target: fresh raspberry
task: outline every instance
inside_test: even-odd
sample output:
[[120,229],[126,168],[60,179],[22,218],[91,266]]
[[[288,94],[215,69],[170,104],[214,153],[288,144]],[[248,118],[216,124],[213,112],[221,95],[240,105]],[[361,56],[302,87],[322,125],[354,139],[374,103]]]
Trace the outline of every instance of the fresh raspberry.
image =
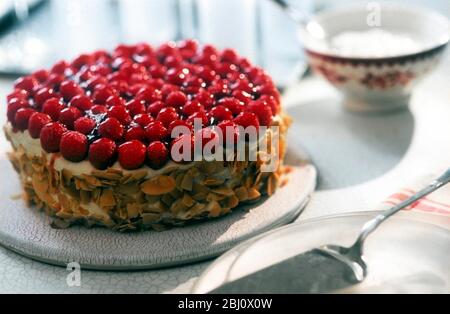
[[78,95],[82,95],[84,94],[84,90],[80,87],[73,81],[68,80],[63,82],[62,82],[60,86],[60,92],[65,101],[69,101],[73,98]]
[[74,122],[81,117],[82,117],[82,113],[78,108],[74,107],[69,107],[62,110],[59,117],[59,122],[60,122],[64,125],[70,130],[74,130]]
[[42,108],[42,112],[49,115],[53,120],[54,121],[58,121],[60,116],[61,111],[66,107],[64,105],[59,99],[55,98],[50,98],[43,104]]
[[47,70],[43,69],[36,71],[31,75],[40,83],[43,83],[48,80],[49,76],[49,72]]
[[[104,77],[98,75],[92,77],[86,82],[86,86],[89,90],[93,91],[94,90],[98,87],[107,85],[108,84],[108,80]],[[106,97],[105,101],[107,99]],[[107,96],[108,97],[111,95]]]
[[166,105],[170,107],[176,107],[174,108],[182,107],[186,104],[187,100],[187,96],[182,92],[181,91],[177,91],[169,94],[166,99]]
[[183,57],[182,59],[181,55],[172,55],[165,58],[164,63],[165,66],[169,68],[175,68],[179,67],[182,63],[183,61]]
[[157,121],[160,121],[166,128],[170,126],[171,123],[179,118],[179,115],[174,107],[168,107],[161,110],[157,117]]
[[30,93],[32,93],[34,90],[39,84],[38,82],[34,77],[30,76],[26,76],[18,79],[15,81],[14,86],[15,89],[20,89],[25,90]]
[[242,126],[243,128],[254,127],[258,129],[260,126],[259,120],[258,120],[257,116],[253,113],[248,112],[244,112],[240,114],[234,119],[234,121],[238,126]]
[[136,95],[135,98],[138,100],[143,101],[147,104],[149,104],[153,103],[157,101],[161,101],[162,99],[162,93],[154,88],[149,86],[150,87],[145,87],[140,89]]
[[266,95],[273,96],[277,102],[278,103],[280,103],[281,99],[280,99],[281,97],[276,87],[271,84],[266,84],[264,85],[259,86],[256,88],[256,92],[261,95]]
[[216,126],[221,130],[222,134],[222,139],[224,143],[225,144],[230,143],[237,144],[239,140],[240,136],[239,128],[238,128],[234,122],[230,121],[223,121]]
[[244,91],[240,90],[235,90],[234,92],[233,90],[232,97],[233,97],[240,101],[244,105],[249,103],[249,102],[253,100],[253,98],[252,94],[250,94]]
[[131,170],[137,169],[141,167],[144,163],[146,158],[146,146],[141,142],[137,140],[133,140],[123,144],[119,146],[119,161],[121,165],[124,169]]
[[123,136],[124,132],[124,128],[122,124],[115,118],[107,118],[106,120],[99,125],[99,134],[103,137],[105,137],[115,141],[120,140]]
[[185,40],[179,43],[178,46],[178,47],[183,58],[188,59],[192,58],[196,55],[198,48],[198,42],[194,40],[188,39],[190,40]]
[[61,139],[60,146],[60,151],[63,157],[68,160],[72,162],[79,162],[85,159],[87,154],[89,145],[88,146],[88,141],[87,136],[83,134],[75,131],[69,131],[64,134]]
[[60,142],[63,135],[67,130],[63,125],[57,122],[53,122],[48,124],[43,127],[40,133],[40,139],[41,145],[44,150],[49,153],[54,153],[59,151],[60,146]]
[[47,124],[52,122],[52,120],[50,116],[46,114],[37,112],[32,114],[29,120],[28,129],[29,133],[32,138],[36,139],[40,138],[40,134],[43,127]]
[[209,121],[207,116],[205,112],[197,112],[188,117],[186,121],[191,124],[195,127],[200,124],[201,127],[205,127],[205,126],[209,125]]
[[108,117],[112,118],[116,118],[118,121],[124,125],[128,125],[130,124],[132,120],[130,115],[127,110],[124,106],[114,106],[108,109]]
[[96,86],[92,97],[94,103],[99,104],[105,104],[109,97],[116,95],[117,95],[117,92],[112,88],[102,84]]
[[184,69],[176,68],[170,68],[166,73],[166,74],[165,78],[168,83],[179,86],[183,84],[187,77],[187,74],[182,70]]
[[[181,120],[174,120],[170,125],[168,130],[170,135],[174,135],[172,134],[175,128],[180,127],[184,127],[181,129],[177,129],[183,131],[180,133],[185,133],[186,130],[188,130],[192,131],[193,127],[192,124],[188,123],[187,121]],[[181,134],[176,134],[175,137],[179,135]]]
[[165,107],[165,103],[164,103],[161,101],[157,101],[149,105],[147,109],[147,113],[151,114],[153,117],[157,117],[157,116],[161,110],[163,110]]
[[164,84],[160,91],[161,92],[162,100],[165,100],[168,96],[170,94],[173,92],[175,92],[179,91],[179,87],[175,85],[171,84],[170,84],[166,82],[165,86]]
[[60,86],[62,82],[66,79],[64,75],[54,74],[50,74],[48,79],[44,84],[43,86],[48,88],[55,89],[59,89]]
[[101,105],[94,105],[91,109],[92,113],[96,115],[105,114],[109,111],[108,110],[105,106]]
[[270,126],[272,122],[272,116],[273,116],[271,108],[266,102],[262,101],[258,100],[260,101],[254,101],[248,104],[246,110],[255,114],[258,118],[260,125],[265,126]]
[[212,119],[216,122],[220,122],[226,120],[232,120],[233,118],[233,114],[227,107],[220,105],[211,109],[209,113],[210,120]]
[[212,82],[218,77],[216,71],[207,66],[203,66],[205,67],[202,67],[198,74],[200,78],[201,78],[208,84]]
[[193,101],[188,101],[184,106],[182,110],[182,113],[186,116],[188,117],[192,115],[197,112],[204,112],[205,110],[204,106],[197,100],[191,100]]
[[60,61],[54,65],[51,70],[51,73],[60,74],[65,74],[66,70],[71,66],[65,61]]
[[148,146],[147,151],[147,162],[150,167],[154,169],[159,169],[163,167],[167,162],[169,156],[169,152],[166,146],[166,145],[159,141],[155,141]]
[[130,115],[134,117],[135,116],[139,114],[142,114],[146,112],[146,108],[143,101],[135,99],[133,99],[126,104],[126,109],[129,111]]
[[81,69],[82,67],[86,65],[90,65],[94,63],[95,61],[95,59],[93,55],[86,54],[82,54],[74,60],[72,61],[71,66],[77,69]]
[[235,50],[231,49],[226,49],[222,51],[221,58],[223,62],[234,63],[232,64],[237,64],[239,60],[239,57]]
[[279,113],[280,109],[280,106],[275,97],[271,95],[263,95],[257,100],[261,101],[266,102],[271,108],[273,114],[275,114]]
[[208,92],[212,94],[217,99],[225,97],[228,97],[232,92],[230,88],[228,86],[227,82],[221,81],[218,82],[212,85],[208,88]]
[[141,126],[141,127],[145,127],[149,125],[150,123],[154,121],[153,117],[149,114],[143,113],[144,114],[139,114],[135,116],[134,115],[133,122],[135,123]]
[[34,99],[36,106],[36,107],[41,108],[47,100],[54,98],[58,98],[58,96],[56,92],[51,88],[42,88],[35,94]]
[[15,116],[15,121],[14,126],[21,131],[23,131],[27,129],[28,128],[30,117],[36,112],[32,109],[28,108],[22,108],[17,111],[17,112]]
[[218,63],[215,65],[215,69],[218,74],[223,78],[225,78],[228,76],[234,74],[232,73],[238,74],[240,73],[236,65],[229,63]]
[[15,116],[18,110],[22,108],[26,108],[29,107],[28,101],[21,99],[17,98],[13,98],[8,102],[7,113],[8,122],[15,123]]
[[85,135],[88,135],[92,133],[96,126],[96,122],[92,119],[88,117],[81,117],[75,121],[74,126],[75,131],[76,131]]
[[147,141],[150,143],[156,141],[164,141],[168,139],[170,135],[168,131],[160,121],[155,121],[151,123],[145,128],[145,129]]
[[249,94],[251,94],[253,93],[254,85],[251,83],[246,79],[239,79],[234,83],[233,83],[231,87],[233,90],[234,91],[243,91]]
[[229,109],[234,116],[235,114],[235,116],[241,113],[245,108],[244,104],[238,100],[234,98],[224,98],[220,100],[219,99],[218,105],[221,105]]
[[15,89],[11,94],[7,95],[7,100],[8,104],[14,99],[20,99],[26,101],[30,97],[30,93],[25,90],[21,89]]
[[138,140],[142,142],[144,142],[146,139],[146,134],[142,126],[138,125],[132,125],[125,133],[125,140],[127,141]]
[[93,103],[89,96],[83,95],[78,95],[74,97],[73,97],[71,101],[70,102],[70,106],[75,107],[82,111],[86,111],[90,110],[93,106]]
[[125,106],[126,102],[123,98],[118,95],[111,95],[106,101],[106,105],[107,107],[120,106]]
[[114,163],[116,152],[116,146],[115,142],[110,139],[106,138],[102,138],[97,140],[90,145],[89,152],[89,160],[94,167],[100,170],[103,170]]

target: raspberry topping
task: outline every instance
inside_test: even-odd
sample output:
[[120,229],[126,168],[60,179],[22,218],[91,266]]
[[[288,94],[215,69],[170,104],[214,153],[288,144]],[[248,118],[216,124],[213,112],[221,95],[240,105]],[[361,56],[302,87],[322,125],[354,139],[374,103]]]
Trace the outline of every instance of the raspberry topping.
[[264,101],[254,101],[250,103],[249,103],[247,107],[247,111],[255,114],[258,118],[260,125],[265,126],[269,126],[272,122],[272,118],[273,116],[271,107]]
[[82,116],[82,112],[78,109],[75,107],[70,107],[63,109],[60,113],[59,118],[59,122],[66,126],[69,130],[74,130],[74,122]]
[[53,122],[48,124],[43,127],[40,133],[40,137],[41,145],[46,152],[50,153],[54,153],[59,151],[60,146],[60,142],[63,135],[67,130],[63,125],[57,122]]
[[234,119],[234,123],[243,127],[244,128],[250,127],[254,127],[259,128],[260,124],[258,119],[256,115],[254,113],[248,112],[243,112]]
[[95,128],[96,126],[96,122],[92,119],[88,117],[81,117],[75,121],[74,126],[75,131],[79,132],[85,135],[89,135]]
[[52,121],[51,117],[46,114],[42,113],[34,112],[31,116],[29,120],[28,129],[31,137],[37,140],[40,136],[41,131],[43,127],[47,124],[52,122]]
[[[61,149],[62,157],[75,162],[88,158],[97,169],[104,169],[114,163],[117,149],[121,166],[130,170],[140,167],[146,162],[151,167],[157,169],[163,166],[170,158],[169,148],[183,140],[193,141],[193,134],[214,135],[217,127],[224,131],[229,127],[232,131],[231,135],[225,137],[225,142],[239,137],[238,126],[271,126],[274,116],[280,112],[280,96],[273,82],[263,69],[254,66],[232,49],[219,50],[210,45],[200,46],[195,40],[185,40],[178,43],[170,42],[155,48],[147,44],[129,45],[120,45],[111,53],[100,51],[81,55],[71,62],[60,61],[49,70],[40,70],[17,80],[14,85],[14,91],[7,96],[7,116],[15,131],[29,131],[31,137],[40,138],[43,149],[48,152],[57,152]],[[173,139],[170,134],[178,127],[183,127],[192,133]],[[194,125],[208,130],[194,130]]]
[[103,137],[108,138],[112,140],[117,141],[121,139],[124,133],[124,128],[122,124],[115,118],[107,118],[105,121],[100,124],[99,129],[99,134]]
[[28,129],[28,128],[30,117],[36,112],[32,109],[28,108],[22,108],[17,111],[17,112],[15,116],[15,127],[20,130],[23,131]]
[[150,167],[154,169],[159,169],[165,165],[167,161],[169,156],[169,152],[167,147],[166,146],[166,145],[159,141],[155,141],[148,146],[147,151],[147,162]]
[[168,131],[160,121],[155,121],[151,123],[145,128],[146,137],[148,142],[161,141],[165,141],[170,135]]
[[115,142],[107,138],[102,138],[90,144],[89,153],[89,161],[98,169],[102,170],[113,164],[116,153],[116,146]]
[[179,116],[176,109],[172,107],[168,107],[161,110],[157,117],[157,121],[160,121],[166,128],[170,126],[171,123],[179,118]]
[[141,167],[144,163],[146,158],[146,146],[141,142],[137,140],[133,140],[122,144],[119,148],[119,161],[121,165],[124,169],[131,170],[137,169]]
[[142,126],[138,125],[133,125],[135,126],[132,126],[126,131],[125,136],[125,140],[127,141],[138,140],[142,142],[144,142],[146,138],[146,134]]
[[48,114],[53,120],[54,121],[58,121],[60,116],[61,111],[64,109],[64,105],[59,99],[55,98],[51,98],[46,101],[43,105],[42,109],[42,113]]
[[64,158],[70,161],[75,162],[79,162],[85,159],[88,151],[88,141],[86,135],[75,131],[66,132],[62,137],[60,144],[60,151]]

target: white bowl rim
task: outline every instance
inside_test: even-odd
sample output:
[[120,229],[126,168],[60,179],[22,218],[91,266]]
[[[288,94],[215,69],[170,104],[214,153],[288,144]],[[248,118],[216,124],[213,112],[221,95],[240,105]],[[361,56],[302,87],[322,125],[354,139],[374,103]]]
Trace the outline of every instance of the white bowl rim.
[[[415,4],[408,4],[390,1],[380,1],[379,4],[383,6],[384,9],[392,10],[396,10],[400,9],[435,20],[445,28],[447,31],[442,34],[439,41],[432,45],[428,46],[424,46],[424,48],[418,51],[410,53],[405,53],[392,56],[381,57],[355,56],[342,55],[326,49],[317,49],[311,46],[310,47],[306,41],[304,44],[307,51],[313,54],[320,55],[337,59],[348,60],[354,60],[375,61],[407,58],[421,55],[436,50],[443,48],[450,42],[450,21],[447,17],[436,11],[427,7]],[[313,16],[313,21],[316,22],[326,19],[334,18],[347,13],[358,11],[364,8],[363,3],[353,3],[351,4],[337,5],[318,13]]]

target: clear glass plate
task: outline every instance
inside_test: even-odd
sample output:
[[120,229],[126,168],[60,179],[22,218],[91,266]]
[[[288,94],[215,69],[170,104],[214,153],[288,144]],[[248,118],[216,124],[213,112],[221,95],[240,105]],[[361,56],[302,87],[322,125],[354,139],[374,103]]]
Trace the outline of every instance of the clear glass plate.
[[[398,217],[394,217],[373,234],[368,240],[366,246],[366,257],[369,269],[369,275],[363,283],[341,292],[350,293],[450,293],[450,231],[432,224],[420,222],[403,213]],[[326,244],[350,245],[355,239],[364,222],[373,217],[374,213],[359,213],[318,219],[295,224],[275,230],[243,244],[223,256],[210,266],[199,279],[194,289],[194,293],[204,293],[212,290],[225,283],[230,282],[306,251],[315,247]]]

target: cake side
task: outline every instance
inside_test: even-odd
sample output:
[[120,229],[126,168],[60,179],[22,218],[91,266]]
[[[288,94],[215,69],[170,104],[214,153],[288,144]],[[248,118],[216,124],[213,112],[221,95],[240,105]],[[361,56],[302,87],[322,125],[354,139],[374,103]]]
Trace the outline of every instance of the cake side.
[[10,125],[5,126],[5,132],[14,149],[8,156],[19,175],[24,191],[24,198],[29,204],[45,211],[47,215],[55,218],[54,227],[65,228],[75,224],[83,224],[87,226],[101,226],[123,231],[150,229],[160,230],[169,225],[182,225],[188,221],[219,217],[228,213],[240,205],[255,202],[266,196],[271,196],[279,186],[284,171],[282,162],[285,152],[285,136],[290,120],[283,114],[275,125],[280,126],[280,147],[271,149],[279,149],[281,160],[274,172],[261,173],[262,161],[210,162],[206,161],[183,164],[170,163],[157,170],[146,167],[131,171],[123,169],[117,164],[105,170],[98,170],[87,164],[74,166],[63,159],[59,153],[47,153],[39,147],[37,142],[26,133],[15,134]]

